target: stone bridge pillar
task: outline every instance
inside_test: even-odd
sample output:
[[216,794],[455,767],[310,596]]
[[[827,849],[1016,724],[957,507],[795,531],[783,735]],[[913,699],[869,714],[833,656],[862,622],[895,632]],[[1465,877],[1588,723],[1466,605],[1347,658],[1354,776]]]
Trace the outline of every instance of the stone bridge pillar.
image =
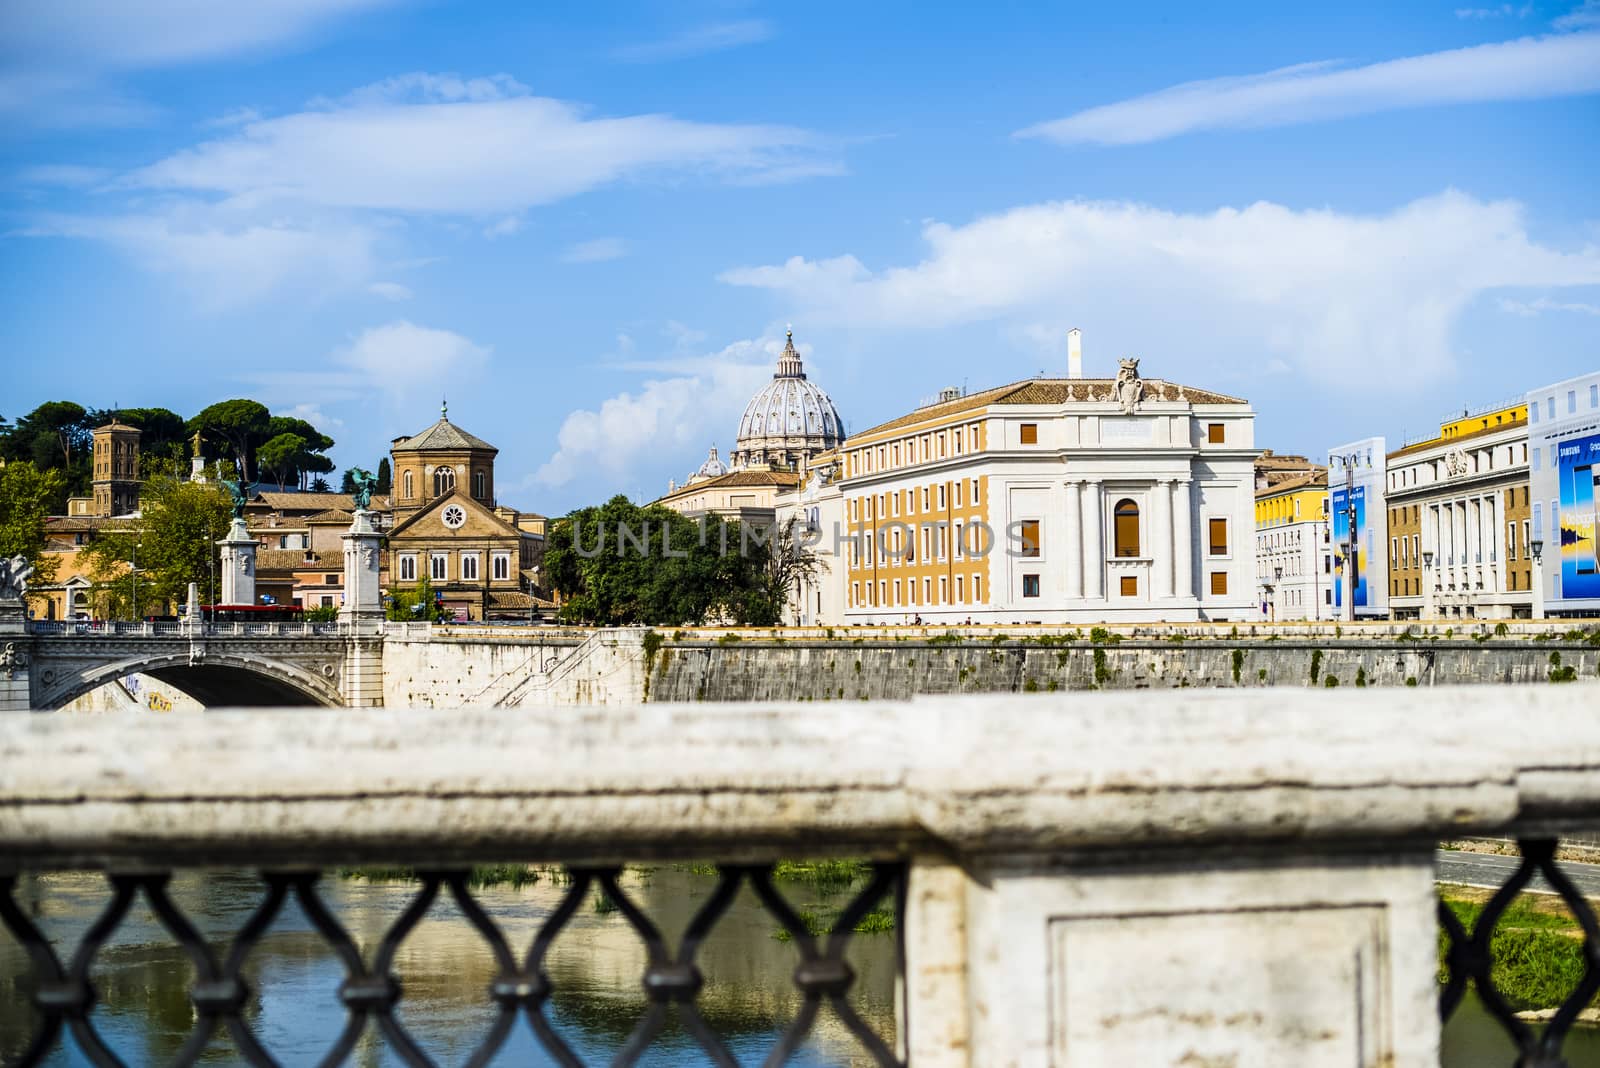
[[344,602],[339,615],[341,632],[348,638],[341,688],[347,705],[354,707],[383,706],[383,642],[381,634],[383,614],[379,581],[382,536],[371,524],[372,512],[358,509],[350,529],[342,535],[345,583]]
[[30,686],[31,640],[27,632],[27,620],[25,602],[18,598],[0,600],[0,713],[15,711],[24,712],[30,710]]
[[235,517],[225,538],[216,543],[221,547],[220,556],[221,585],[220,602],[229,605],[253,605],[256,601],[256,539],[250,535],[242,518]]

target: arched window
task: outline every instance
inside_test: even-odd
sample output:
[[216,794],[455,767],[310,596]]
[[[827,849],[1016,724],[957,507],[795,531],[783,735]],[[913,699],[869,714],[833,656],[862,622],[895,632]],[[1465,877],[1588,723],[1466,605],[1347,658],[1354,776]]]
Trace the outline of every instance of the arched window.
[[474,485],[473,496],[479,500],[486,499],[487,495],[486,490],[486,473],[482,471],[478,471],[474,473]]
[[433,478],[433,493],[435,497],[441,496],[453,490],[455,483],[455,473],[452,467],[440,466],[435,470]]
[[1116,504],[1114,511],[1114,556],[1119,557],[1140,557],[1139,510],[1137,504],[1131,499],[1123,499]]
[[403,473],[404,498],[409,499],[414,498],[413,472],[408,470]]

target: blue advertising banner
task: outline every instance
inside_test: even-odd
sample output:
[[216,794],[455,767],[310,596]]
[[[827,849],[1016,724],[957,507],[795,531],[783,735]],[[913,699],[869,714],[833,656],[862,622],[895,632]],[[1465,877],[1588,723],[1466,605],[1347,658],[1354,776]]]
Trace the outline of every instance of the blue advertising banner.
[[1356,552],[1355,569],[1356,582],[1354,604],[1358,607],[1368,606],[1366,486],[1357,484],[1353,489],[1341,487],[1333,490],[1331,499],[1335,561],[1334,606],[1342,607],[1348,581],[1344,572],[1350,536],[1349,504],[1353,498],[1355,509]]
[[1556,444],[1557,456],[1559,518],[1557,523],[1560,543],[1561,599],[1600,598],[1600,553],[1597,549],[1596,535],[1600,528],[1596,513],[1597,502],[1600,498],[1600,434]]

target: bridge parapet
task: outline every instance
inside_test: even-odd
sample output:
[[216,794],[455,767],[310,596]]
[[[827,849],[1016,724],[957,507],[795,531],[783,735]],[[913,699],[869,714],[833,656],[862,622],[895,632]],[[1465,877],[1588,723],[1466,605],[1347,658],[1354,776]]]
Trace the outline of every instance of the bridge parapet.
[[[500,927],[473,902],[464,867],[479,860],[567,864],[573,883],[526,963],[507,951],[487,998],[542,1019],[552,986],[537,949],[601,888],[652,948],[643,985],[660,1012],[693,1012],[702,985],[694,947],[746,881],[793,940],[805,1021],[783,1041],[797,1041],[822,1003],[848,1008],[853,976],[844,954],[859,918],[885,893],[904,945],[897,1039],[885,1040],[858,1017],[846,1025],[870,1063],[937,1068],[1064,1065],[1227,1063],[1437,1068],[1441,1026],[1470,982],[1491,1003],[1489,936],[1441,919],[1434,887],[1434,843],[1472,833],[1522,839],[1526,861],[1501,892],[1507,901],[1541,873],[1586,925],[1590,958],[1600,952],[1593,911],[1553,862],[1553,837],[1600,823],[1600,725],[1580,688],[1303,693],[1288,707],[1272,692],[943,698],[896,703],[620,707],[586,713],[530,709],[516,717],[472,708],[381,714],[259,711],[182,723],[137,716],[0,720],[0,896],[6,872],[90,865],[113,871],[120,900],[165,894],[162,871],[215,865],[264,867],[263,901],[319,901],[311,868],[398,863],[425,871],[415,906],[394,919],[387,941],[399,942],[438,893],[450,893],[493,946]],[[678,950],[616,883],[619,860],[721,862],[693,939]],[[817,853],[871,858],[874,875],[825,938],[815,937],[771,883],[775,861]],[[345,1006],[353,1019],[376,1014],[389,1036],[405,1034],[386,957],[372,966],[355,956]],[[1546,1028],[1505,1023],[1527,1063],[1556,1063],[1569,1017]],[[45,975],[44,992],[83,991],[81,1003],[41,1002],[48,1019],[90,1011],[93,988]],[[237,1017],[247,998],[200,1005],[196,1018]],[[194,988],[199,1000],[240,978],[216,974]],[[1442,921],[1449,951],[1443,985],[1435,948]],[[693,1032],[709,1056],[721,1048],[708,1028]],[[14,930],[28,921],[13,908],[0,914]],[[74,958],[86,975],[94,953]]]

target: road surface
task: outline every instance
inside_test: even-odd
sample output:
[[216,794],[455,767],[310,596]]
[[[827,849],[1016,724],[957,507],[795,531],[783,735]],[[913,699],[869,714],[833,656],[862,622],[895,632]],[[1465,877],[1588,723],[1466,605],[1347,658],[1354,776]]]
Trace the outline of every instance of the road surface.
[[[1521,863],[1521,857],[1456,851],[1438,850],[1436,854],[1436,872],[1438,881],[1494,889],[1503,885]],[[1559,867],[1586,897],[1600,898],[1600,865],[1562,861]],[[1537,874],[1524,891],[1539,893],[1554,893],[1553,888]]]

